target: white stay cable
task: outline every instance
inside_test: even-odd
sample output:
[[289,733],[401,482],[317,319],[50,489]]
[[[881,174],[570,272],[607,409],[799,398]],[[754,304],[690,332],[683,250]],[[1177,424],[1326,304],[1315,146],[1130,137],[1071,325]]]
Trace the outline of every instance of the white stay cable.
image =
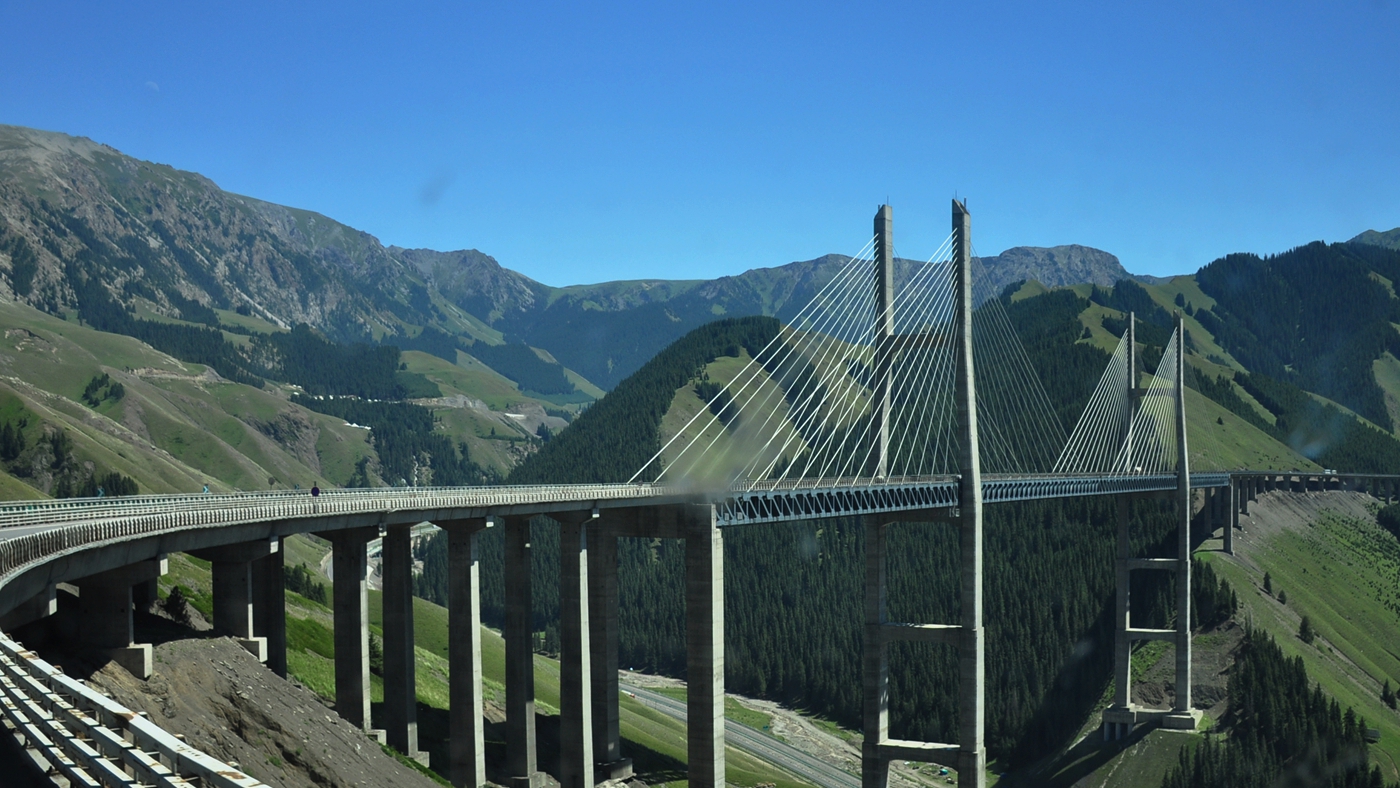
[[[700,415],[709,407],[699,412],[689,421],[639,469],[626,483],[633,483],[649,467],[660,459],[663,453]],[[824,293],[841,277],[839,275],[828,282],[794,318],[794,322],[799,320],[819,302]],[[876,238],[872,236],[855,258],[850,259],[843,268],[842,272],[853,269],[859,257],[874,244]],[[743,370],[747,370],[754,362],[759,357],[781,338],[783,333],[781,329],[774,338],[754,357]],[[740,374],[744,374],[742,369]],[[716,401],[712,398],[711,402]]]
[[[836,450],[829,449],[837,433],[833,429],[824,445],[826,460],[814,455],[802,472],[805,477],[813,463],[820,460],[822,465],[817,478],[825,478],[835,462],[842,458],[853,434],[848,425]],[[892,363],[894,355],[898,351],[894,342],[878,342],[872,336],[872,374]],[[892,311],[906,302],[913,291],[917,290],[933,271],[932,267],[925,265],[915,278],[895,294],[887,308]],[[847,381],[847,392],[843,392],[845,405],[838,419],[839,424],[854,425],[857,421],[852,412],[859,397],[848,396],[855,381]],[[872,376],[868,415],[864,422],[864,428],[856,444],[869,441],[877,397],[876,382]],[[853,478],[858,477],[869,462],[869,458],[875,447],[875,443],[868,443],[866,455],[854,465]],[[940,253],[950,240],[946,239],[940,246]],[[884,315],[878,320],[883,323]],[[895,388],[891,380],[891,389]]]

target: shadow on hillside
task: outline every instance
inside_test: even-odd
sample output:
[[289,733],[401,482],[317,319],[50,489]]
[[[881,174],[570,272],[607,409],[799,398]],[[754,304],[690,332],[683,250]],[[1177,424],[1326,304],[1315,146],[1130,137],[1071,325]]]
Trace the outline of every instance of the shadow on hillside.
[[1155,728],[1150,725],[1141,725],[1127,738],[1114,742],[1103,742],[1098,731],[1093,731],[1074,746],[1044,767],[1022,773],[1012,773],[1005,776],[998,784],[999,788],[1068,788],[1095,772],[1126,749],[1138,743]]

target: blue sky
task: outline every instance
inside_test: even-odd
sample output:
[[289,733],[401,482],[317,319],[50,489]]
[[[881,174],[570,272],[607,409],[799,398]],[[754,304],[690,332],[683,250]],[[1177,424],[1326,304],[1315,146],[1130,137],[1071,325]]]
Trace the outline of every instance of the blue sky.
[[1400,2],[1125,3],[739,3],[80,3],[9,1],[0,5],[0,121],[91,137],[132,155],[203,173],[228,190],[320,212],[402,247],[478,248],[510,267],[554,285],[624,278],[702,278],[858,249],[869,235],[874,208],[887,199],[894,206],[897,251],[904,256],[928,255],[947,232],[949,198],[968,197],[977,251],[991,255],[1013,245],[1085,244],[1114,252],[1134,273],[1187,273],[1229,251],[1277,252],[1314,239],[1338,240],[1400,223]]

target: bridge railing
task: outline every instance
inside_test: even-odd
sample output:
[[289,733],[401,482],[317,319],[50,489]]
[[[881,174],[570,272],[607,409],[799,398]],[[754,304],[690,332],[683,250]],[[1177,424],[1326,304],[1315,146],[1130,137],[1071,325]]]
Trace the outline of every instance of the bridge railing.
[[0,711],[33,748],[74,786],[160,786],[164,788],[191,788],[194,779],[207,788],[268,788],[265,784],[188,745],[149,720],[73,678],[6,637],[0,636]]
[[643,485],[606,484],[602,485],[562,485],[408,488],[385,488],[326,491],[314,498],[306,491],[267,493],[197,494],[166,496],[139,496],[39,502],[0,507],[0,528],[27,525],[43,525],[125,518],[150,514],[208,510],[294,512],[299,516],[323,513],[441,508],[464,506],[501,506],[561,499],[608,500],[655,496],[669,492],[668,488]]

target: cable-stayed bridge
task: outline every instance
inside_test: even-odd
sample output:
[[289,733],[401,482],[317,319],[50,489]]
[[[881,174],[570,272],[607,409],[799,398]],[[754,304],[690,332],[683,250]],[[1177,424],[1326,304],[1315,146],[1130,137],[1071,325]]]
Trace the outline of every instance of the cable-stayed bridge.
[[[1141,369],[1132,319],[1077,422],[1066,429],[996,293],[977,293],[970,214],[954,201],[951,232],[927,261],[896,261],[891,208],[878,209],[871,238],[764,347],[736,352],[722,380],[703,374],[696,387],[706,393],[692,416],[668,427],[657,453],[623,484],[352,490],[121,498],[11,505],[0,510],[0,627],[9,630],[53,613],[58,583],[77,585],[85,639],[142,678],[152,675],[151,645],[133,642],[132,599],[148,598],[170,552],[189,552],[212,562],[215,624],[282,675],[287,674],[281,539],[296,533],[318,533],[333,542],[336,710],[344,719],[370,730],[365,545],[382,535],[384,611],[384,735],[391,747],[418,758],[413,641],[410,529],[427,520],[447,531],[450,563],[451,775],[454,786],[478,786],[485,781],[477,541],[486,527],[505,531],[507,778],[519,787],[541,784],[534,722],[529,518],[547,515],[560,525],[561,684],[559,779],[568,788],[630,774],[618,720],[618,537],[682,539],[686,545],[688,770],[691,785],[723,786],[725,757],[724,717],[723,528],[856,515],[865,523],[864,787],[886,788],[890,760],[929,761],[958,769],[960,786],[985,784],[982,512],[984,504],[1092,495],[1116,496],[1119,506],[1116,702],[1105,716],[1104,736],[1121,736],[1143,722],[1191,728],[1190,627],[1184,615],[1173,630],[1134,629],[1129,619],[1128,576],[1134,569],[1175,573],[1179,609],[1190,609],[1189,523],[1198,497],[1210,522],[1224,524],[1226,550],[1233,549],[1230,517],[1259,476],[1190,472],[1187,459],[1184,333],[1180,321],[1154,370]],[[69,678],[9,638],[0,638],[0,707],[21,740],[76,784],[248,786],[258,781],[197,751]],[[886,614],[885,533],[897,521],[958,528],[961,546],[961,615],[957,622],[896,622]],[[959,734],[952,742],[910,742],[889,738],[888,644],[897,641],[941,642],[959,650]],[[1170,640],[1176,647],[1178,692],[1173,710],[1145,710],[1130,704],[1129,644],[1142,639]],[[1179,514],[1178,556],[1171,559],[1134,558],[1128,551],[1126,502],[1131,495],[1170,498]],[[1367,479],[1367,489],[1395,492],[1394,479]]]

